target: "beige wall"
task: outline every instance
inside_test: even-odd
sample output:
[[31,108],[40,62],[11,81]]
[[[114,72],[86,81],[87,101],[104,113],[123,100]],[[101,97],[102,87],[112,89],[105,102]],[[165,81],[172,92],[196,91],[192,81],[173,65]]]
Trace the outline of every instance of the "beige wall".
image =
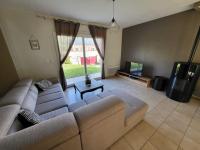
[[121,54],[122,35],[122,30],[120,30],[114,31],[110,29],[110,30],[107,31],[107,38],[106,45],[105,60],[105,64],[106,72],[105,72],[107,76],[111,76],[115,74],[118,69],[120,68]]
[[9,88],[13,86],[14,83],[18,81],[18,76],[16,71],[11,57],[9,53],[8,48],[6,44],[2,34],[1,29],[0,30],[0,69],[1,67],[0,76],[0,97],[6,93],[9,89]]
[[[197,33],[200,22],[200,13],[193,10],[190,10],[185,12],[159,19],[149,22],[131,27],[127,28],[123,30],[123,34],[122,61],[122,68],[125,61],[135,60],[144,63],[144,72],[146,75],[153,76],[158,75],[165,76],[169,77],[171,73],[172,68],[175,61],[187,61],[188,58],[193,45],[194,40]],[[194,61],[200,63],[200,44],[194,60]],[[200,96],[200,81],[199,84],[196,88],[195,94]]]
[[[10,52],[14,62],[16,66],[16,69],[18,73],[20,78],[31,77],[35,79],[39,79],[44,78],[53,77],[58,75],[58,59],[57,46],[56,44],[54,24],[52,19],[44,19],[36,17],[36,13],[24,10],[1,10],[0,17],[0,22],[3,27],[3,32],[9,47]],[[106,50],[106,70],[110,67],[114,67],[118,66],[119,68],[121,53],[121,45],[122,31],[115,32],[112,35],[111,31],[108,31],[107,45]],[[34,51],[30,49],[29,40],[32,35],[39,40],[40,46],[40,50],[36,50]],[[81,28],[82,33],[85,32],[85,27]],[[114,55],[115,60],[111,61],[111,59]],[[106,71],[107,75],[109,73]]]
[[[35,13],[27,11],[11,10],[7,10],[2,12],[1,11],[0,20],[3,27],[4,35],[14,62],[18,73],[20,78],[24,78],[31,77],[35,79],[46,78],[50,77],[57,76],[57,59],[55,49],[54,39],[53,37],[54,31],[53,20],[46,20],[36,17]],[[40,50],[31,50],[29,40],[33,38],[38,39],[40,46]]]

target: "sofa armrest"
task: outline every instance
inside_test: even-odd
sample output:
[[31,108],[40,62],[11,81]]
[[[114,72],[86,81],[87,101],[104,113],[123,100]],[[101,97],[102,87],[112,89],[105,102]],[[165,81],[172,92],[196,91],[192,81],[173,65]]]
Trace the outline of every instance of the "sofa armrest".
[[74,117],[72,113],[66,113],[64,114],[59,116],[45,121],[33,126],[17,132],[7,136],[3,137],[1,137],[0,142],[0,149],[12,150],[14,149],[18,150],[25,149],[49,149],[66,141],[79,134],[79,131]]
[[125,105],[123,101],[119,98],[115,96],[111,95],[96,102],[82,107],[78,109],[74,112],[74,115],[75,117],[80,130],[82,131],[91,127],[105,119],[109,117],[110,117],[117,112],[122,111],[122,110],[125,111]]

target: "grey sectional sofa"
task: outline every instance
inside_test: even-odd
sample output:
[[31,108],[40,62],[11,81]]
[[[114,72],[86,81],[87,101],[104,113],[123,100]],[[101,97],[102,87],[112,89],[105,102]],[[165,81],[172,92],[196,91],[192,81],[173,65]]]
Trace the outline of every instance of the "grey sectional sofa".
[[[110,146],[125,133],[135,126],[138,123],[142,120],[148,108],[147,104],[123,91],[117,90],[111,90],[89,98],[71,105],[69,105],[60,84],[56,83],[43,92],[39,93],[37,89],[34,85],[32,79],[26,79],[18,82],[0,101],[0,150],[12,150],[33,149],[42,150],[46,149],[63,150],[104,150]],[[37,112],[43,120],[42,122],[33,126],[26,128],[24,126],[19,120],[17,116],[20,110],[21,109],[26,109]]]

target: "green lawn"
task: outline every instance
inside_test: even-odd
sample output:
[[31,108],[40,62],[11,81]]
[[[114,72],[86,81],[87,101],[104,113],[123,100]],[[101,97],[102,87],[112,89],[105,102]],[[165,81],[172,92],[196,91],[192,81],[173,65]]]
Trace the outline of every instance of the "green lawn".
[[[84,67],[83,65],[73,64],[63,64],[63,67],[65,76],[67,79],[80,76],[84,76],[85,74]],[[100,65],[87,65],[87,68],[88,74],[97,73],[99,73],[101,70]]]

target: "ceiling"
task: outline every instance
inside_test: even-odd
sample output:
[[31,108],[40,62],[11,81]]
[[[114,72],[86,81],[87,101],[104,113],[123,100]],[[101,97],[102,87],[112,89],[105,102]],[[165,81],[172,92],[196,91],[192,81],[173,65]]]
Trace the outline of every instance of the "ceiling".
[[[82,21],[100,23],[105,25],[109,23],[112,17],[112,0],[0,0],[0,6],[5,8],[9,7],[14,8],[27,9],[31,10],[47,15],[60,17],[65,18],[70,18],[77,19]],[[187,10],[192,8],[193,4],[200,0],[116,0],[115,4],[116,6],[116,19],[119,24],[123,28],[138,24],[159,18]]]

